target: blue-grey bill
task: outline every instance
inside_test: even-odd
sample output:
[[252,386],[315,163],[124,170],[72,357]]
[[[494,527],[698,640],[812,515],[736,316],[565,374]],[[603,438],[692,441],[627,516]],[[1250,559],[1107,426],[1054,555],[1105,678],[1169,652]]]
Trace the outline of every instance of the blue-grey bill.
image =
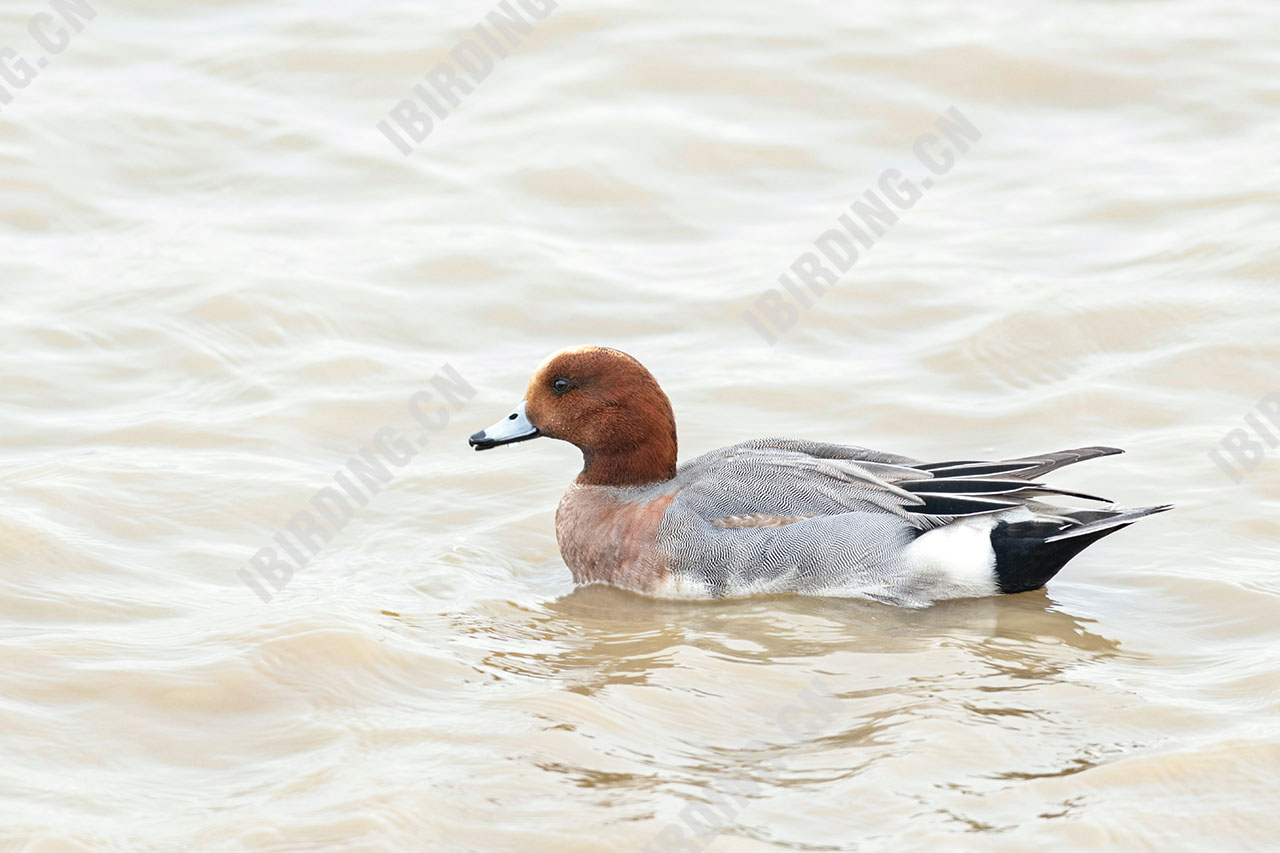
[[527,440],[538,437],[541,433],[529,421],[526,412],[526,404],[523,400],[512,413],[490,426],[470,436],[468,443],[478,451],[490,449],[498,446]]

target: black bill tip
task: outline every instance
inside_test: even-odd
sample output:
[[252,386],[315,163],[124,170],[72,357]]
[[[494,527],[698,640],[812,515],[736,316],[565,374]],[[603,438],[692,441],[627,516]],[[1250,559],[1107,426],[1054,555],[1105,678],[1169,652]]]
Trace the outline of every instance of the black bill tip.
[[488,436],[484,429],[471,435],[467,442],[477,451],[488,450],[500,446],[528,440],[539,437],[541,433],[536,430],[530,433],[509,438],[495,439]]

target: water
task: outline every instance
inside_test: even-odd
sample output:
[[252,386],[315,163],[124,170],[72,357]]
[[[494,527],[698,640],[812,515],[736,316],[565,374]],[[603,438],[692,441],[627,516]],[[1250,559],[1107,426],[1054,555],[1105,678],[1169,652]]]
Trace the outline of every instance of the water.
[[[489,11],[488,5],[95,1],[97,14],[0,113],[0,490],[0,850],[641,850],[705,825],[710,850],[1068,849],[1263,849],[1280,839],[1274,792],[1280,780],[1280,464],[1273,453],[1237,482],[1207,454],[1280,384],[1276,163],[1279,19],[1261,2],[880,4],[563,2],[406,158],[374,127]],[[1179,505],[1088,550],[1045,592],[904,611],[857,602],[784,598],[702,604],[658,602],[603,588],[574,589],[553,541],[553,506],[578,467],[574,449],[547,440],[474,455],[464,437],[507,412],[546,353],[578,342],[619,346],[648,364],[674,402],[684,458],[746,438],[779,435],[846,441],[926,458],[993,457],[1105,442],[1130,452],[1061,473],[1054,482],[1137,504]],[[912,144],[954,105],[982,136],[771,348],[741,316],[886,168],[927,177]],[[425,447],[267,604],[236,575],[385,425]],[[408,402],[449,364],[475,389],[434,433],[415,421]],[[49,7],[22,1],[0,11],[0,46],[46,59],[27,22]]]

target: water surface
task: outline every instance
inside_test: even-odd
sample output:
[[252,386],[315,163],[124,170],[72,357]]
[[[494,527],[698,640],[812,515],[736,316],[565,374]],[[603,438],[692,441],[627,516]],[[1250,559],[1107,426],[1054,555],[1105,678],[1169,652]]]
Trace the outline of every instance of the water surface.
[[[374,127],[490,10],[477,4],[94,1],[98,13],[0,115],[0,850],[639,850],[711,826],[693,848],[719,851],[961,849],[1262,849],[1280,838],[1280,531],[1276,453],[1236,484],[1207,454],[1280,384],[1276,160],[1280,18],[1263,2],[681,3],[564,2],[407,158]],[[855,443],[924,458],[989,458],[1108,443],[1130,452],[1063,472],[1055,482],[1135,505],[1179,505],[1090,549],[1044,592],[907,611],[867,603],[785,597],[704,604],[658,602],[604,588],[574,589],[553,540],[553,507],[579,464],[573,448],[546,440],[474,455],[464,439],[517,403],[530,371],[549,351],[581,342],[618,346],[645,361],[673,398],[685,458],[746,438],[781,435]],[[983,136],[772,348],[741,315],[886,168],[925,177],[912,143],[955,105]],[[414,442],[418,454],[267,604],[236,575],[386,425]],[[407,405],[449,363],[476,391],[428,434]],[[47,7],[22,1],[0,11],[0,45],[37,57],[27,21]]]

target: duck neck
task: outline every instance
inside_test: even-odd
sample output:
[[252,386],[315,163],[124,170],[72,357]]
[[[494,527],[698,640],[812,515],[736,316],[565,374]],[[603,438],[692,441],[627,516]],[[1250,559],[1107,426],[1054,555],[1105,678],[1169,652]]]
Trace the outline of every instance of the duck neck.
[[583,450],[584,468],[575,481],[579,485],[609,486],[622,488],[649,485],[674,479],[676,475],[677,447],[675,429],[672,423],[670,430],[653,434],[637,445],[603,451]]

